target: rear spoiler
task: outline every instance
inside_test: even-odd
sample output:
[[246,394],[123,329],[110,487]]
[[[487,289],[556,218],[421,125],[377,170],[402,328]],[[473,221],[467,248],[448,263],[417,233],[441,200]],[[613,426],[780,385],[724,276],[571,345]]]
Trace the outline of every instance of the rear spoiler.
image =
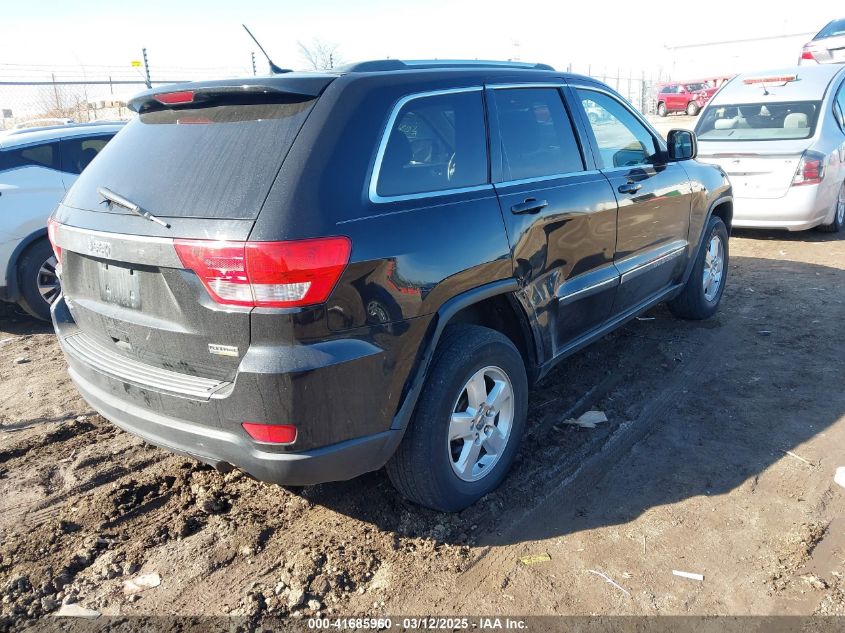
[[142,92],[131,99],[127,105],[132,111],[139,112],[146,106],[153,103],[158,106],[181,105],[210,99],[214,96],[256,94],[278,95],[287,94],[305,97],[318,97],[337,75],[300,73],[278,77],[256,77],[199,82],[193,82],[165,85]]

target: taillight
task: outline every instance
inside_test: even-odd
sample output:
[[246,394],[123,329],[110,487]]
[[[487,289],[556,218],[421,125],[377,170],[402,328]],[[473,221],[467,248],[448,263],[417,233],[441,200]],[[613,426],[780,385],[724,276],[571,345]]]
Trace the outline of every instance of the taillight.
[[297,430],[295,426],[291,425],[276,425],[245,422],[241,425],[249,435],[255,440],[261,442],[279,444],[291,444],[295,442],[297,435]]
[[825,155],[820,153],[811,151],[805,151],[799,162],[792,184],[793,186],[813,184],[817,184],[821,182],[824,176],[825,164],[824,166]]
[[298,307],[322,303],[327,299],[348,263],[352,243],[345,236],[287,242],[219,242],[200,240],[174,240],[175,247],[182,264],[196,273],[213,299],[220,304],[260,307]]
[[50,218],[47,225],[48,237],[54,253],[59,264],[61,263],[61,256],[62,250],[57,243],[57,232],[59,224],[56,220]]
[[802,50],[801,58],[799,59],[806,60],[811,60],[815,61],[815,59],[811,48],[809,44],[806,44]]

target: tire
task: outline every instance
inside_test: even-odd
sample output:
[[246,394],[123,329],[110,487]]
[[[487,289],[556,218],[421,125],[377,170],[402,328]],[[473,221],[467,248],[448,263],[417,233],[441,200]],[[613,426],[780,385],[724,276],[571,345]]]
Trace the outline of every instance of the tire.
[[696,102],[690,102],[687,104],[686,111],[687,115],[691,116],[695,116],[699,113],[700,109]]
[[[720,217],[712,216],[709,221],[705,230],[705,240],[693,266],[692,272],[680,294],[668,303],[668,307],[676,317],[693,320],[703,320],[712,316],[717,310],[726,285],[729,260],[728,239],[727,229]],[[713,241],[718,239],[721,246],[718,285],[714,288],[712,283],[716,280],[712,278],[709,286],[705,271],[705,265],[709,273],[714,268],[708,263],[713,260],[712,247]]]
[[838,195],[837,202],[833,220],[830,224],[820,225],[816,227],[819,232],[828,233],[840,233],[845,227],[845,183],[842,184]]
[[[528,386],[525,367],[522,357],[511,341],[499,332],[475,325],[459,324],[447,328],[440,341],[412,420],[398,449],[386,466],[388,476],[399,492],[414,503],[444,512],[459,512],[498,487],[510,469],[522,436],[527,415]],[[472,399],[479,402],[477,387],[482,384],[488,397],[497,389],[505,396],[510,386],[510,400],[499,398],[494,413],[478,418],[479,406],[473,414]],[[486,446],[496,447],[496,442],[485,440],[480,435],[496,436],[502,443],[497,450],[487,452]],[[472,421],[490,425],[477,433]],[[448,441],[452,432],[463,433],[458,440]],[[479,374],[484,380],[477,382]]]
[[660,102],[657,106],[657,112],[658,116],[662,117],[666,117],[667,115],[667,110],[665,104],[666,103]]
[[44,239],[36,242],[29,247],[18,261],[18,268],[20,295],[17,303],[29,314],[41,320],[50,321],[50,304],[58,297],[60,290],[58,280],[55,274],[56,259],[48,240]]

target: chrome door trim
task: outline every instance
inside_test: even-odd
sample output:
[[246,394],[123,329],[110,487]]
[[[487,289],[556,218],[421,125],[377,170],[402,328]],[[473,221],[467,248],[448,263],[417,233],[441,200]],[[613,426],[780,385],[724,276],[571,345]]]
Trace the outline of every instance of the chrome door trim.
[[[560,296],[558,302],[560,306],[567,305],[581,299],[589,297],[602,291],[620,285],[620,276],[615,272],[613,277],[595,283],[585,287]],[[572,281],[576,281],[577,277],[561,287],[562,291],[566,289],[567,285],[571,285]]]
[[642,254],[635,255],[616,262],[616,266],[621,275],[620,284],[623,284],[655,268],[671,261],[683,255],[689,246],[685,240],[677,240],[655,250]]
[[405,96],[398,100],[392,109],[380,140],[368,189],[369,201],[376,204],[437,197],[492,189],[492,184],[488,182],[480,185],[444,190],[389,196],[382,196],[377,193],[377,186],[383,159],[388,141],[399,113],[406,104],[416,99],[468,92],[483,92],[483,86],[466,87],[414,93]]

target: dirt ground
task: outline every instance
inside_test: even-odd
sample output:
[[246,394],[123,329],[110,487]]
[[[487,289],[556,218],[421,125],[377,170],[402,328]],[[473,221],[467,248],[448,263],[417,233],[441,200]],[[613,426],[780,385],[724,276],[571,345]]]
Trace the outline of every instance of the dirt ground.
[[[63,601],[108,614],[244,615],[254,622],[271,615],[642,614],[845,614],[845,490],[833,482],[835,469],[845,465],[845,412],[843,318],[845,295],[845,239],[814,233],[742,233],[731,238],[730,278],[720,314],[708,322],[678,322],[661,306],[565,362],[530,394],[530,428],[511,476],[500,489],[461,514],[445,515],[415,507],[400,498],[380,471],[349,482],[292,490],[259,483],[237,473],[224,474],[142,443],[96,415],[74,391],[50,327],[7,310],[0,318],[0,615],[7,621],[55,612]],[[559,423],[592,408],[605,411],[610,421],[591,430]],[[158,573],[161,584],[127,596],[125,580]],[[703,581],[674,576],[673,570],[703,574]]]

